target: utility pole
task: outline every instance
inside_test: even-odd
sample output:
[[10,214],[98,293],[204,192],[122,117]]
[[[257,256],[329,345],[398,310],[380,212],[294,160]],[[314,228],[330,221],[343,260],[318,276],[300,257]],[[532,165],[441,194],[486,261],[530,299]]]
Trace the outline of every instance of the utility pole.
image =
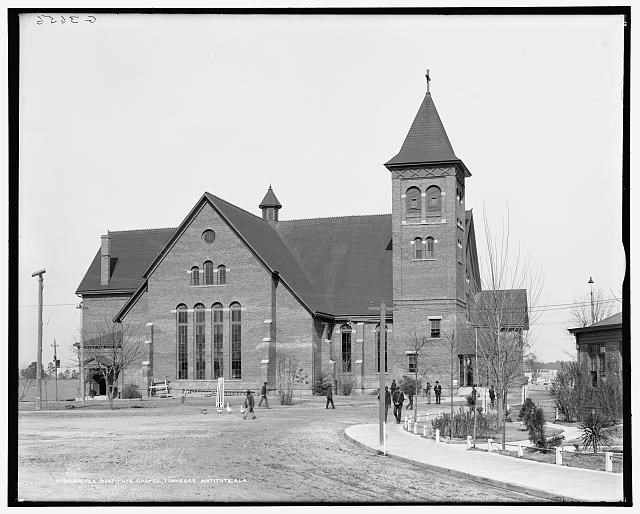
[[32,274],[32,277],[38,277],[39,288],[38,331],[37,360],[37,373],[36,378],[37,382],[36,399],[36,409],[37,411],[41,410],[42,402],[42,377],[41,373],[42,359],[42,323],[43,301],[43,276],[46,271],[47,270],[43,269]]
[[[380,446],[384,446],[385,442],[384,435],[385,437],[384,431],[385,402],[385,373],[386,365],[385,352],[383,348],[383,336],[384,338],[385,350],[386,348],[386,307],[384,301],[379,306],[380,316],[379,359],[379,432]],[[373,302],[370,302],[369,310],[378,310],[378,308],[373,306]]]
[[591,315],[591,319],[593,325],[595,322],[594,306],[593,295],[593,286],[594,282],[591,276],[588,282],[589,285],[590,283],[590,295]]
[[83,407],[85,404],[85,384],[84,361],[84,352],[83,354],[84,346],[84,310],[88,309],[84,306],[82,300],[76,308],[81,310],[81,331],[79,357],[79,372],[81,400]]
[[55,387],[55,398],[56,402],[58,401],[58,397],[57,378],[58,374],[59,362],[57,358],[57,346],[55,338],[54,339],[53,347],[54,349],[54,359]]

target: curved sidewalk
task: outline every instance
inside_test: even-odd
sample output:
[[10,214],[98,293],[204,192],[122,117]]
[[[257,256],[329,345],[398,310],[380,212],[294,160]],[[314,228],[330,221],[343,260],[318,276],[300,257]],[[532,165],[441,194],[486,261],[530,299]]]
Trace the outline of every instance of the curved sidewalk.
[[[622,474],[568,467],[499,455],[500,454],[475,451],[467,451],[465,445],[457,444],[437,443],[433,440],[406,432],[401,424],[389,422],[386,426],[387,435],[386,454],[393,458],[425,467],[432,470],[481,482],[550,500],[563,502],[623,502],[623,481]],[[379,443],[379,424],[361,424],[345,428],[345,435],[357,444],[379,453],[384,452]]]

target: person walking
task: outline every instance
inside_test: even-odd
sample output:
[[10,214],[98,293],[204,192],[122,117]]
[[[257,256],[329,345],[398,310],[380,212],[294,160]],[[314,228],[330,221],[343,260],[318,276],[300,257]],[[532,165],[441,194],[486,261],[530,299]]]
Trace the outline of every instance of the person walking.
[[436,402],[434,403],[439,404],[441,403],[441,396],[442,386],[439,384],[439,380],[435,382],[434,390]]
[[[385,386],[384,396],[385,406],[385,423],[387,422],[388,412],[389,408],[391,404],[391,394],[390,394],[388,386]],[[378,391],[378,394],[377,399],[380,400],[380,395]]]
[[401,423],[402,410],[404,399],[404,395],[402,391],[397,387],[394,392],[393,398],[394,408],[394,415],[396,419],[396,423]]
[[492,384],[489,389],[490,406],[492,410],[493,409],[495,408],[495,396],[496,398],[494,387]]
[[395,379],[393,379],[390,388],[391,396],[393,397],[395,392],[397,388],[396,382]]
[[477,397],[477,391],[475,385],[473,385],[472,388],[471,394],[472,404],[471,406],[475,409]]
[[250,413],[252,415],[252,419],[256,419],[254,411],[254,400],[253,393],[250,389],[246,391],[246,396],[244,404],[245,412],[243,418],[245,420]]
[[409,410],[413,409],[413,393],[414,392],[410,391],[406,394],[408,395],[409,403],[407,407],[407,410]]
[[332,409],[335,409],[333,401],[332,388],[331,384],[330,383],[327,387],[326,392],[326,409],[328,409],[329,403],[331,403]]
[[425,390],[426,395],[427,399],[427,404],[431,404],[431,386],[430,382],[427,382]]
[[264,382],[261,391],[261,399],[257,407],[261,407],[263,400],[265,403],[266,408],[270,408],[267,396],[267,382]]

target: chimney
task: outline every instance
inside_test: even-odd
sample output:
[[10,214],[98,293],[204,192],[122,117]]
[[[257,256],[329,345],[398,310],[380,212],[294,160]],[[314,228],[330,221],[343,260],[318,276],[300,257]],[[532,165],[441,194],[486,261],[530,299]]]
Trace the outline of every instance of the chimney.
[[105,286],[109,285],[110,277],[111,244],[111,237],[107,232],[107,235],[101,235],[101,286]]

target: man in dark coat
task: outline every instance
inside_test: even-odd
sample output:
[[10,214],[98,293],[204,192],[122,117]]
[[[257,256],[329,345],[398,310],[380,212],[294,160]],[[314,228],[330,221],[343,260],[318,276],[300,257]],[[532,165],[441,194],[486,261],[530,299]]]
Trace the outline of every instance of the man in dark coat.
[[495,406],[495,390],[493,385],[491,385],[489,390],[490,406],[492,410]]
[[270,408],[267,396],[267,382],[264,382],[261,391],[261,399],[257,407],[261,407],[263,400],[265,403],[266,408]]
[[390,387],[390,391],[392,398],[397,388],[396,381],[394,380],[393,379]]
[[252,415],[252,419],[256,419],[256,417],[254,411],[254,400],[253,393],[251,390],[247,390],[244,404],[245,410],[246,408],[243,418],[244,420],[250,414]]
[[327,387],[326,392],[326,398],[327,398],[326,402],[326,406],[327,410],[330,402],[333,409],[335,408],[334,406],[332,392],[332,387],[330,383]]
[[442,387],[439,383],[439,381],[436,381],[434,388],[434,391],[436,400],[436,404],[440,404],[441,402],[441,395]]
[[403,393],[398,387],[394,392],[393,398],[394,408],[394,415],[396,419],[396,423],[401,423],[401,418],[403,403],[405,398]]
[[[391,404],[391,395],[389,391],[388,386],[385,386],[385,391],[384,395],[385,401],[385,422],[387,422],[388,411]],[[378,393],[377,399],[380,400],[380,394]]]

